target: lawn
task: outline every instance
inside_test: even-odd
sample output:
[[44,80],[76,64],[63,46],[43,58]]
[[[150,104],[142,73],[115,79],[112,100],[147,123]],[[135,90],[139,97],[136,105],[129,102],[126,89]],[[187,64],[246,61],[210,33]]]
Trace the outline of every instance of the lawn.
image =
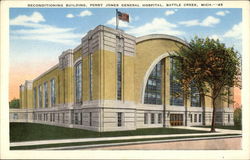
[[206,131],[201,131],[184,129],[170,128],[157,128],[143,129],[139,129],[131,131],[124,131],[106,132],[102,132],[102,133],[91,131],[80,129],[73,128],[69,128],[54,126],[47,125],[43,124],[27,123],[10,123],[10,142],[32,141],[37,140],[41,140],[62,139],[81,138],[102,137],[111,137],[126,136],[147,135],[152,135],[173,134],[179,134],[200,133],[209,133]]
[[[215,128],[221,129],[225,129],[238,130],[242,130],[242,127],[240,126],[215,126]],[[212,127],[210,126],[195,126],[197,127],[210,128]]]

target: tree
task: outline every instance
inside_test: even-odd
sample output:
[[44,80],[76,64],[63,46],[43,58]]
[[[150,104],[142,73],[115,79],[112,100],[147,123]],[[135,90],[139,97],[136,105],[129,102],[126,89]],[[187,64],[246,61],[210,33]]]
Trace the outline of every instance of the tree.
[[20,108],[20,104],[19,106],[20,102],[19,104],[19,99],[13,98],[15,99],[12,99],[9,103],[9,107],[12,108]]
[[202,100],[202,107],[205,103],[204,97],[207,96],[212,99],[212,104],[213,110],[212,117],[211,132],[215,132],[215,123],[216,105],[216,101],[220,95],[221,96],[228,95],[224,92],[227,92],[230,87],[239,86],[240,78],[240,57],[237,51],[234,50],[234,48],[227,48],[224,44],[219,42],[219,40],[214,40],[208,38],[204,39],[196,37],[189,43],[188,47],[184,46],[181,46],[178,52],[173,55],[178,62],[176,68],[176,72],[179,75],[180,81],[185,82],[185,87],[192,82],[198,90],[201,96]]
[[242,109],[240,108],[236,108],[234,111],[234,125],[237,127],[241,128],[242,124]]

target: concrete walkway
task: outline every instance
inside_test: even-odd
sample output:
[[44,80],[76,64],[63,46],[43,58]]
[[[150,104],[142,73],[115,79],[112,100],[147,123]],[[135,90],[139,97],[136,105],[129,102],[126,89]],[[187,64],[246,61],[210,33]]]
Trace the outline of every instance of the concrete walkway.
[[[83,146],[86,148],[61,148],[59,149],[70,149],[85,150],[89,149],[94,150],[239,150],[243,147],[241,147],[242,138],[240,137],[232,137],[228,138],[225,136],[221,137],[209,137],[202,139],[198,139],[190,138],[186,140],[170,141],[162,141],[160,142],[135,144],[121,145],[99,146],[91,147],[87,148],[87,146]],[[58,150],[59,148],[55,148]]]
[[[70,139],[50,140],[33,141],[17,142],[10,143],[10,147],[21,146],[28,146],[37,145],[52,144],[68,143],[85,142],[102,141],[119,140],[126,140],[137,139],[156,138],[164,138],[173,137],[192,136],[208,136],[213,135],[232,134],[240,134],[243,132],[239,130],[232,130],[220,129],[216,129],[216,132],[214,133],[201,133],[183,134],[176,134],[158,135],[152,135],[134,136],[129,136],[111,137],[92,138],[88,138]],[[177,127],[170,127],[173,128],[187,129],[194,130],[209,131],[210,129],[211,128],[193,127],[179,126]]]

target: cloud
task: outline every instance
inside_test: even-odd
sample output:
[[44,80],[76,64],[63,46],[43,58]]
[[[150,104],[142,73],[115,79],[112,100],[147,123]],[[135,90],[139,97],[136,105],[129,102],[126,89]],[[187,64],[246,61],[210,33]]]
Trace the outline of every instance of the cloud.
[[211,39],[212,39],[216,40],[219,39],[221,42],[223,39],[223,35],[220,35],[214,34],[208,37]]
[[203,20],[200,24],[202,26],[206,26],[210,27],[214,26],[214,25],[219,23],[220,21],[221,20],[212,16],[208,16],[207,18]]
[[72,14],[67,14],[66,17],[69,18],[73,18],[76,17]]
[[242,22],[238,23],[240,24],[235,24],[231,29],[227,31],[223,34],[220,35],[216,34],[210,36],[208,37],[214,39],[218,39],[222,40],[226,38],[228,38],[233,39],[231,38],[238,40],[242,38]]
[[90,16],[94,14],[92,12],[88,10],[83,10],[85,11],[79,12],[81,13],[77,16],[81,17]]
[[224,37],[229,38],[241,39],[242,37],[242,22],[238,23],[240,24],[235,24],[231,29],[224,34]]
[[10,20],[10,25],[15,26],[20,26],[35,27],[41,27],[41,25],[37,23],[44,22],[45,22],[45,20],[42,14],[38,12],[33,12],[33,14],[29,16],[25,15],[20,15],[15,18]]
[[165,11],[165,15],[167,16],[175,14],[177,11],[177,9],[173,10],[169,10]]
[[30,16],[22,15],[18,16],[15,18],[10,20],[10,25],[13,26],[13,25],[22,27],[22,29],[11,30],[10,32],[11,34],[11,38],[14,39],[29,40],[33,40],[37,41],[37,40],[50,42],[59,43],[67,45],[77,45],[76,39],[78,39],[84,36],[84,34],[74,33],[75,29],[76,28],[62,28],[46,24],[42,24],[39,22],[45,22],[45,20],[41,13],[37,12],[35,12]]
[[212,27],[216,24],[220,23],[220,19],[216,18],[212,16],[210,16],[206,17],[203,21],[200,22],[200,21],[196,19],[192,20],[184,21],[179,22],[179,24],[184,25],[188,27],[193,26],[199,26]]
[[[129,23],[119,20],[119,27],[127,28],[131,28],[133,27],[129,25]],[[114,17],[112,18],[105,23],[108,25],[116,26],[116,17]],[[131,22],[133,19],[131,19],[133,17],[130,17],[130,18]]]
[[195,26],[200,25],[200,22],[197,20],[190,20],[188,21],[183,21],[179,22],[179,24],[184,25],[188,27],[191,26]]
[[170,23],[166,20],[163,18],[154,18],[152,21],[136,28],[134,28],[127,30],[127,33],[137,36],[140,36],[150,34],[163,34],[178,35],[182,35],[185,33],[174,29],[178,27],[174,24]]
[[231,13],[227,10],[225,11],[220,11],[216,12],[216,15],[221,16],[226,16],[224,15]]

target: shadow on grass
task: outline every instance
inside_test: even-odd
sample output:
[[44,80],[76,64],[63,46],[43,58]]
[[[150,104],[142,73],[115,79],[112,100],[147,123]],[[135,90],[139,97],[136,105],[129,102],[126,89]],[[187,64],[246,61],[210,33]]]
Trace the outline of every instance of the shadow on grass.
[[[215,126],[215,128],[219,129],[223,129],[236,130],[242,130],[242,127],[240,126]],[[193,126],[196,127],[209,128],[211,128],[211,126]]]
[[200,133],[209,133],[206,131],[201,131],[184,129],[170,128],[157,128],[139,129],[130,131],[126,131],[104,132],[97,132],[80,129],[74,128],[70,128],[54,126],[42,124],[30,123],[10,123],[10,142],[32,141],[37,140],[42,140],[63,139],[83,138],[104,137],[111,137],[126,136],[147,135],[152,135],[173,134],[179,134]]

